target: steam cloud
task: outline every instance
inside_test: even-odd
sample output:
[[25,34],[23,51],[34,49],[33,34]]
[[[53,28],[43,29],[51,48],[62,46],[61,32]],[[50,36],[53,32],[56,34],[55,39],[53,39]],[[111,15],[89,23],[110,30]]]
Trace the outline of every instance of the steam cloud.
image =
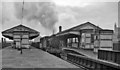
[[53,29],[55,24],[58,20],[57,12],[56,11],[56,7],[54,3],[50,2],[38,2],[40,3],[34,2],[25,2],[24,5],[24,10],[22,14],[22,9],[23,3],[21,2],[18,3],[16,3],[14,4],[15,8],[15,14],[16,18],[20,19],[21,21],[22,17],[23,14],[24,19],[28,21],[28,22],[34,20],[41,23],[43,27],[44,26],[45,28],[52,29]]

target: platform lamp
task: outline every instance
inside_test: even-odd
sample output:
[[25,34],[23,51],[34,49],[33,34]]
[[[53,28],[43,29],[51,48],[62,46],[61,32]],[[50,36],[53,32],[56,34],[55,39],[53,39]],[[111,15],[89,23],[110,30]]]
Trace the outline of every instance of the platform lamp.
[[20,36],[20,52],[22,55],[22,42],[21,44],[22,40],[22,33]]

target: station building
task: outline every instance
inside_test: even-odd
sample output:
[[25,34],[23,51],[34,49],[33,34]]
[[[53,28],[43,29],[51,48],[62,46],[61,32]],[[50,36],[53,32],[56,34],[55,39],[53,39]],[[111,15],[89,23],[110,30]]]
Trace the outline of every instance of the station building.
[[2,35],[5,37],[11,39],[9,40],[13,40],[13,44],[15,45],[15,48],[21,47],[28,48],[30,47],[30,40],[31,40],[39,36],[39,32],[35,30],[20,24],[20,25],[13,27],[2,32]]
[[100,49],[105,49],[109,50],[107,49],[112,50],[113,48],[113,30],[105,29],[100,28],[100,27],[93,24],[89,22],[87,22],[79,25],[66,30],[62,31],[62,27],[58,28],[60,29],[58,33],[57,32],[56,37],[58,37],[61,42],[60,42],[62,47],[68,47],[75,48],[90,49],[94,50],[94,52],[97,52],[99,48]]

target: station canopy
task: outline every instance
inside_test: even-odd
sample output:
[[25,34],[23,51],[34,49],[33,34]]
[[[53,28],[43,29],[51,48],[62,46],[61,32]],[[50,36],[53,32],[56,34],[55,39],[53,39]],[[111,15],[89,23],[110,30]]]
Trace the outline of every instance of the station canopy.
[[35,38],[39,36],[39,32],[35,30],[30,28],[23,25],[20,25],[13,27],[2,32],[2,35],[5,37],[13,40],[13,37],[15,33],[22,34],[20,35],[25,34],[29,34],[29,39],[31,39]]

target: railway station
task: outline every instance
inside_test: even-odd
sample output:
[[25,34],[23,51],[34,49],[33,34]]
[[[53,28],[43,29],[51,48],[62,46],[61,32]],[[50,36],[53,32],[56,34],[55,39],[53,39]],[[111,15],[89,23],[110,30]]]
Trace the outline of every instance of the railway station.
[[97,53],[98,51],[98,49],[105,49],[103,50],[107,49],[112,50],[113,46],[113,30],[105,29],[100,28],[100,27],[93,24],[89,22],[87,22],[79,25],[66,30],[62,31],[62,26],[59,27],[59,31],[56,35],[55,33],[54,36],[47,37],[43,37],[45,38],[40,40],[45,43],[41,43],[43,44],[42,47],[46,47],[46,43],[47,44],[46,40],[50,40],[52,38],[58,38],[60,42],[60,46],[62,47],[75,48],[92,50]]
[[[114,43],[113,39],[114,41],[113,35],[114,37],[115,32],[112,31],[114,30],[104,29],[100,28],[100,27],[93,24],[89,22],[87,22],[79,25],[66,30],[61,31],[63,30],[62,29],[61,25],[59,28],[59,32],[55,34],[50,36],[46,36],[42,38],[41,38],[40,42],[40,46],[35,46],[42,49],[48,52],[53,54],[57,54],[61,56],[62,59],[72,62],[76,64],[81,65],[89,69],[93,69],[94,70],[95,68],[98,69],[102,70],[103,69],[107,69],[109,70],[109,66],[111,69],[116,69],[116,70],[120,68],[119,63],[120,63],[119,56],[120,53],[119,50],[116,50],[113,48],[118,47],[113,45]],[[55,45],[57,46],[55,47],[51,47]],[[52,45],[52,43],[56,43],[54,44]],[[110,67],[109,65],[110,63]],[[92,67],[93,65],[93,68]]]
[[[44,68],[74,68],[82,70],[89,69],[100,69],[98,70],[107,69],[111,69],[119,70],[120,68],[119,54],[120,54],[119,49],[118,51],[113,49],[112,50],[100,49],[103,48],[110,48],[114,47],[110,44],[107,43],[111,42],[113,43],[111,39],[111,36],[113,36],[113,31],[111,30],[104,30],[100,28],[102,30],[99,30],[99,34],[94,31],[98,27],[89,22],[88,22],[78,26],[64,31],[63,32],[61,27],[58,28],[60,29],[58,33],[51,36],[44,37],[40,39],[40,42],[34,42],[31,44],[30,45],[30,40],[35,38],[39,36],[39,32],[35,30],[30,28],[23,25],[19,25],[12,28],[6,30],[2,32],[2,34],[3,36],[12,40],[13,40],[12,44],[8,44],[7,46],[7,41],[4,39],[2,39],[3,47],[0,51],[2,51],[2,68]],[[96,36],[98,36],[97,41],[98,39],[98,42],[102,42],[97,44],[100,47],[97,47],[97,51],[98,52],[94,53],[96,38]],[[19,53],[17,49],[20,48],[22,49],[22,54]],[[61,55],[59,57],[53,54],[53,53]],[[93,39],[94,42],[92,42],[92,38]],[[93,37],[92,36],[92,34],[94,34]],[[4,43],[6,47],[4,47]],[[104,43],[102,41],[106,42]],[[44,49],[44,50],[42,49],[43,47]],[[83,44],[84,41],[84,46]],[[100,46],[103,45],[105,46]],[[57,47],[59,48],[54,48]],[[87,32],[86,30],[87,28]]]
[[[49,22],[50,18],[55,17],[56,16],[52,16],[53,14],[51,10],[50,11],[42,9],[41,7],[39,11],[35,13],[33,9],[34,7],[35,6],[31,6],[32,9],[26,7],[24,0],[23,1],[21,5],[21,20],[20,18],[21,24],[8,29],[1,32],[3,37],[1,40],[2,44],[2,48],[1,46],[0,51],[2,61],[0,61],[2,69],[5,70],[26,70],[28,67],[28,70],[40,70],[41,68],[46,70],[50,69],[57,70],[67,70],[65,69],[78,70],[120,70],[120,46],[119,48],[120,42],[120,27],[118,27],[115,23],[114,28],[114,30],[110,29],[106,29],[102,28],[95,23],[89,22],[81,23],[78,25],[70,28],[66,30],[62,30],[62,26],[63,25],[59,26],[59,32],[55,33],[54,34],[54,29],[52,35],[41,37],[37,42],[33,41],[32,40],[40,36],[40,32],[31,28],[27,26],[23,25],[23,20],[26,20],[27,17],[30,19],[34,18],[35,21],[38,20],[42,22],[38,23],[42,25],[45,27],[49,27]],[[23,13],[30,12],[28,11],[32,11],[32,13],[26,15],[30,15],[30,16],[25,17],[27,16]],[[49,9],[49,7],[48,8],[46,7],[51,5],[46,5],[49,3],[46,3],[43,8]],[[5,39],[7,38],[13,41],[9,42]],[[43,6],[38,3],[36,3],[39,7]],[[38,12],[42,12],[40,10],[43,10],[42,14]],[[51,24],[56,24],[54,23],[53,23],[53,19]],[[47,17],[51,16],[48,19]],[[41,23],[43,22],[44,24]]]
[[[80,68],[76,66],[63,60],[52,55],[39,49],[37,49],[33,46],[31,45],[29,40],[34,39],[34,38],[39,36],[39,32],[35,30],[30,28],[23,25],[20,25],[16,26],[12,28],[6,30],[2,32],[2,34],[3,36],[12,40],[14,41],[11,43],[15,45],[8,44],[10,45],[4,45],[7,47],[5,48],[1,50],[0,50],[2,53],[2,68]],[[22,52],[24,53],[21,54],[17,51],[19,50],[15,50],[18,48],[22,48]],[[2,42],[6,44],[7,44],[6,40],[4,38]],[[11,47],[15,47],[16,49],[15,49]],[[2,46],[4,46],[3,44]],[[82,68],[80,69],[82,70]]]

